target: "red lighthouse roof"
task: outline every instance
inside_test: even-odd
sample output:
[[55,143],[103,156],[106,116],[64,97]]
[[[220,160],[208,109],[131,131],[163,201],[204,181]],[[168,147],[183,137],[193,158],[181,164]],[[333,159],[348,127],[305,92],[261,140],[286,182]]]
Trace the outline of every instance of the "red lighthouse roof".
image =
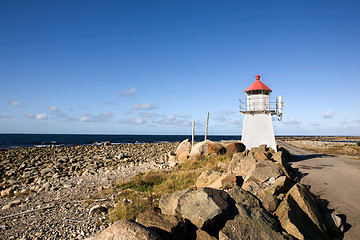
[[262,82],[260,80],[260,76],[258,75],[256,75],[256,81],[245,90],[245,92],[256,90],[266,90],[271,92],[272,90],[268,87]]

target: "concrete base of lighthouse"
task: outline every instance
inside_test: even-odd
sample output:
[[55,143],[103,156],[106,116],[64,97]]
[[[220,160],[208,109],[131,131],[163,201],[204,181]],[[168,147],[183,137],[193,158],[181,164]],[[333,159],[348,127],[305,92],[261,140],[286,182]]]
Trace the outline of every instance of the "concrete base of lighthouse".
[[266,114],[267,113],[261,114],[253,114],[245,113],[245,117],[244,120],[242,137],[241,141],[249,150],[253,147],[257,147],[260,145],[265,144],[273,149],[277,151],[276,147],[274,131],[273,126],[272,117],[270,113]]

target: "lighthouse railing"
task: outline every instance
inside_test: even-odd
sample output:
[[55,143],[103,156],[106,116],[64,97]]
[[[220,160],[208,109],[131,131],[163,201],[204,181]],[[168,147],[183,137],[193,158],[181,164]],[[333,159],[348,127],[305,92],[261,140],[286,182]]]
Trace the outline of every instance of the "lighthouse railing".
[[265,101],[259,101],[259,99],[255,99],[243,98],[239,99],[240,105],[239,104],[240,109],[240,112],[244,114],[261,113],[266,113],[277,114],[278,108],[278,104],[277,99],[278,98],[274,97],[273,98],[269,98],[269,102]]

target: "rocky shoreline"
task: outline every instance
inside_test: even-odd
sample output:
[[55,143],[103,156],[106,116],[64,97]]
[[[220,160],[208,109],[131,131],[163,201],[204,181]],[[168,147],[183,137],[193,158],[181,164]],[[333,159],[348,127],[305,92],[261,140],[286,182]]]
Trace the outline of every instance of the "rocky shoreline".
[[[114,205],[114,195],[113,186],[118,181],[129,178],[142,171],[161,169],[167,169],[177,164],[165,160],[168,152],[174,151],[179,143],[120,144],[116,145],[106,143],[102,146],[91,145],[87,146],[59,147],[29,148],[20,148],[0,150],[0,173],[1,178],[0,188],[1,192],[0,205],[2,209],[0,216],[1,220],[0,239],[84,239],[107,227],[109,223],[105,213],[107,208]],[[100,204],[103,208],[92,208]]]
[[[163,239],[178,239],[181,234],[172,229],[180,229],[192,239],[238,239],[240,235],[250,239],[265,239],[292,239],[292,236],[301,237],[319,233],[322,239],[329,239],[322,218],[327,215],[319,216],[316,204],[304,186],[293,181],[294,177],[285,160],[289,154],[285,150],[276,152],[264,145],[247,151],[243,144],[238,142],[218,142],[204,141],[193,146],[187,141],[180,143],[174,143],[123,144],[113,145],[108,141],[102,145],[63,147],[23,148],[0,150],[0,171],[1,175],[0,188],[1,192],[0,205],[2,209],[0,216],[1,222],[0,239],[83,239],[93,236],[97,239],[103,239],[106,234],[113,237],[117,225],[136,229],[150,235],[149,229],[157,229],[156,234],[165,234]],[[220,157],[225,154],[230,157],[230,162],[217,162],[216,171],[206,171],[200,174],[193,187],[161,196],[159,207],[140,215],[137,219],[138,224],[122,220],[110,225],[108,212],[117,204],[117,195],[123,191],[118,188],[120,181],[129,180],[138,173],[150,170],[169,170],[188,161],[205,157]],[[197,205],[191,210],[193,199],[199,198],[196,202],[205,201],[198,206],[207,206],[209,200],[214,202],[215,209],[206,208],[200,212]],[[203,219],[204,212],[209,211],[205,222],[199,224],[195,212],[199,213],[199,219]],[[305,219],[298,221],[291,216],[294,211]],[[308,224],[316,224],[315,229],[302,228]],[[334,214],[329,217],[333,220],[339,218]],[[336,231],[343,225],[340,221]],[[306,214],[312,217],[309,223]],[[251,224],[251,232],[246,224]],[[162,220],[165,225],[159,225]]]

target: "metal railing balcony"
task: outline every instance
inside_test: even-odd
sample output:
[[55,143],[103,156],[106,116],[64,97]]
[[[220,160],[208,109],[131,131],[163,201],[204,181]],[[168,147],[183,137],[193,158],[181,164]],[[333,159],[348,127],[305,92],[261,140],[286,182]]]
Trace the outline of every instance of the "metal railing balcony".
[[278,100],[276,97],[272,97],[274,98],[264,99],[253,99],[243,98],[239,99],[240,103],[240,113],[244,114],[265,113],[278,114],[279,105]]

